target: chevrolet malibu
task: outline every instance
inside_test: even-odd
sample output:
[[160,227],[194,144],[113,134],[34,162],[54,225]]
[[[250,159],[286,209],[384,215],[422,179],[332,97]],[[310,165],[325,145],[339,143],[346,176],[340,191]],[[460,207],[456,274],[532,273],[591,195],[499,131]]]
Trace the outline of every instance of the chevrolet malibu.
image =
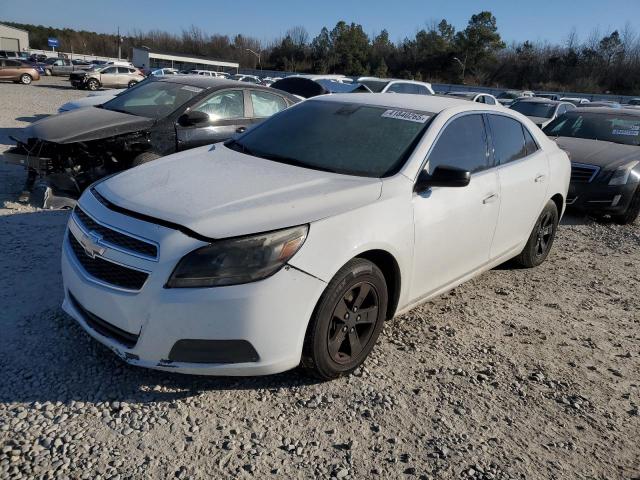
[[360,365],[372,349],[386,321],[512,258],[527,268],[541,264],[549,254],[564,207],[570,176],[568,156],[526,118],[513,111],[452,98],[361,93],[315,97],[280,113],[232,140],[172,155],[105,179],[85,191],[69,220],[63,247],[64,309],[92,336],[132,365],[192,374],[237,375],[272,374],[302,365],[325,380],[347,374]]

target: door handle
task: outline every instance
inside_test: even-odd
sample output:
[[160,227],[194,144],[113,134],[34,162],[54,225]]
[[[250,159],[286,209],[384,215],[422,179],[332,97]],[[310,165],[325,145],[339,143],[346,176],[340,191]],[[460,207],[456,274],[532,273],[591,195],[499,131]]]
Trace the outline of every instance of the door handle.
[[541,183],[545,181],[546,177],[546,175],[542,174],[538,174],[535,178],[534,182],[535,181],[537,183]]
[[494,203],[499,197],[500,196],[496,193],[494,193],[490,195],[483,199],[482,203],[485,204],[487,204]]

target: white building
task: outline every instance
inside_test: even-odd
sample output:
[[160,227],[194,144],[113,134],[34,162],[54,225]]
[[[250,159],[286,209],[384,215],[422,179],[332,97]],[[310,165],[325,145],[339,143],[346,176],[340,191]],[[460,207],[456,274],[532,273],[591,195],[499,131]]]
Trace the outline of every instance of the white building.
[[29,50],[29,35],[28,31],[20,29],[3,24],[0,23],[0,50],[16,51],[17,52]]
[[201,70],[222,71],[226,72],[237,73],[239,68],[239,64],[234,62],[227,62],[198,56],[159,52],[144,48],[133,47],[132,62],[136,67],[141,68],[157,69],[162,68],[173,68],[179,70],[190,70],[197,69]]

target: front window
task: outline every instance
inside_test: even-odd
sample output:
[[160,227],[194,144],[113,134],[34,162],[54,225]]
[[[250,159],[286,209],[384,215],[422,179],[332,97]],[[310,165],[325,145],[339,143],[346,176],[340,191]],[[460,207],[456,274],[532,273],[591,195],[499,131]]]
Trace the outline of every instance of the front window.
[[242,91],[237,90],[227,91],[214,94],[193,109],[208,114],[212,121],[228,119],[244,118],[244,96]]
[[204,89],[197,87],[176,83],[169,82],[153,81],[154,82],[142,83],[134,89],[128,90],[110,101],[102,105],[104,109],[126,113],[139,116],[157,119],[165,117],[201,93]]
[[640,146],[640,116],[611,114],[607,113],[587,113],[569,112],[552,122],[543,130],[548,136],[580,138],[605,141],[622,144]]
[[526,116],[532,117],[545,118],[552,118],[556,108],[556,104],[552,103],[528,102],[521,101],[513,104],[510,108]]
[[228,147],[249,155],[312,169],[351,175],[380,178],[394,174],[403,166],[418,142],[434,114],[430,113],[330,101],[309,100],[275,115],[235,140],[227,142]]

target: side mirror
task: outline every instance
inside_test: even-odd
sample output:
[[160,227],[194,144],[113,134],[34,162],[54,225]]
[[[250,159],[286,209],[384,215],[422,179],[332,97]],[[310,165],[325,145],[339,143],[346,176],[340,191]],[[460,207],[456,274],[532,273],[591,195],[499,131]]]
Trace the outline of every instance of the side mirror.
[[207,123],[210,119],[208,114],[197,110],[193,110],[181,115],[178,119],[178,123],[182,126],[192,126]]
[[471,175],[469,171],[447,166],[437,166],[432,174],[429,174],[426,170],[422,170],[419,175],[414,187],[414,191],[421,192],[431,187],[464,187],[469,184]]

